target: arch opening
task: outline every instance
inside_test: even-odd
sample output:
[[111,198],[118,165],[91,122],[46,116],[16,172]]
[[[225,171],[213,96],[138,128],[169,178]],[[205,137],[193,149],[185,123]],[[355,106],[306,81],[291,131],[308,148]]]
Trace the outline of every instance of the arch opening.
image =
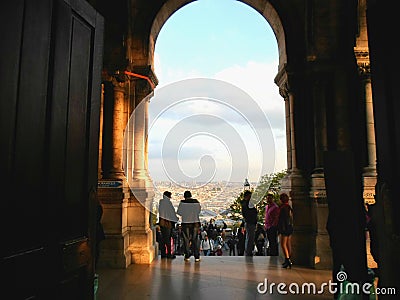
[[[272,30],[270,23],[279,24],[276,12],[267,4],[262,8],[235,1],[197,1],[192,3],[182,3],[174,7],[164,5],[153,24],[151,38],[151,56],[159,82],[149,105],[149,172],[155,184],[156,199],[160,198],[163,192],[172,181],[181,193],[186,188],[185,183],[191,180],[192,187],[204,188],[204,183],[215,182],[237,182],[236,197],[243,188],[243,179],[249,177],[254,187],[258,184],[261,176],[287,169],[286,133],[284,105],[274,80],[281,60],[285,60],[278,42],[283,39],[283,31],[280,25]],[[170,132],[175,131],[174,138],[181,133],[175,130],[184,122],[188,122],[182,128],[194,128],[192,133],[185,132],[188,136],[195,135],[196,139],[184,137],[180,141],[172,140]],[[165,169],[168,164],[163,159],[178,161],[174,166],[174,171],[179,171],[180,176],[172,174]],[[233,139],[240,146],[242,156],[230,143]],[[171,142],[178,143],[173,154],[169,153]],[[245,161],[247,165],[241,169],[235,166]],[[224,195],[218,192],[212,200]],[[264,159],[268,167],[261,166]],[[202,178],[205,173],[213,177]],[[253,147],[256,151],[248,150]],[[258,202],[262,199],[254,199]]]

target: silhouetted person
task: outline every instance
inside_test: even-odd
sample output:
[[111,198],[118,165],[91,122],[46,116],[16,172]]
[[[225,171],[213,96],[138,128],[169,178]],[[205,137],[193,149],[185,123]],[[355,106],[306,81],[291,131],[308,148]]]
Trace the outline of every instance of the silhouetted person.
[[161,247],[160,249],[162,242],[162,235],[161,230],[159,225],[157,226],[156,227],[156,242],[158,243],[159,247],[159,253],[161,253]]
[[244,226],[244,222],[243,221],[238,229],[237,236],[238,240],[237,247],[238,252],[238,256],[243,256],[245,252],[245,241],[246,231]]
[[160,248],[161,254],[161,258],[167,258],[174,259],[176,256],[172,253],[171,244],[171,239],[173,235],[173,229],[175,225],[178,220],[175,210],[170,200],[172,193],[166,190],[163,194],[163,198],[159,202],[159,223],[161,231],[162,238]]
[[100,245],[103,240],[105,240],[105,234],[104,229],[102,224],[103,208],[99,200],[97,200],[96,207],[96,238],[95,257],[95,271],[97,266],[100,254]]
[[267,204],[265,210],[265,228],[268,242],[267,255],[274,256],[279,255],[278,247],[277,234],[277,226],[279,218],[279,207],[273,199],[273,193],[268,193],[266,198]]
[[232,234],[229,238],[227,242],[229,249],[229,255],[232,256],[232,255],[235,256],[236,254],[236,246],[238,241],[237,241],[236,237]]
[[264,229],[262,225],[257,223],[255,237],[257,250],[256,255],[258,256],[262,256],[264,255],[264,251],[265,239],[266,235]]
[[255,232],[257,221],[258,214],[257,210],[254,205],[251,201],[252,191],[246,190],[243,195],[243,199],[241,202],[242,210],[242,214],[244,218],[245,222],[246,235],[245,244],[245,252],[246,256],[253,256],[254,247],[255,243]]
[[193,199],[190,191],[184,191],[184,199],[180,201],[177,212],[182,218],[182,229],[184,241],[184,251],[185,255],[184,257],[185,261],[189,260],[191,255],[193,254],[196,262],[200,261],[200,251],[199,230],[201,225],[199,216],[201,210],[201,206],[197,199]]
[[281,193],[280,198],[282,205],[280,206],[280,210],[278,224],[278,232],[280,235],[280,242],[282,250],[285,260],[282,266],[285,268],[291,268],[292,263],[290,259],[291,255],[291,237],[293,233],[293,210],[289,203],[289,196],[285,193]]

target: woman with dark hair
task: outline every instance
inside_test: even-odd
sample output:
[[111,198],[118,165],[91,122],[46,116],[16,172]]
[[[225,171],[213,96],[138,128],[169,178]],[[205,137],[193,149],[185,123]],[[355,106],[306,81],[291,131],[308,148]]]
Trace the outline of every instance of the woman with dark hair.
[[280,242],[282,250],[285,260],[282,266],[285,268],[291,268],[292,263],[290,259],[291,255],[291,238],[293,231],[293,210],[289,203],[289,196],[285,193],[280,194],[280,199],[282,203],[279,210],[278,231],[280,238]]

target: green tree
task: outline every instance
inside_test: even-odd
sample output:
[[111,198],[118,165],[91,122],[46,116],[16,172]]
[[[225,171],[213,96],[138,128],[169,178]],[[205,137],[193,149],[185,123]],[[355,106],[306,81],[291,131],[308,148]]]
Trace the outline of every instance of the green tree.
[[243,199],[243,195],[244,191],[242,191],[230,206],[231,216],[230,218],[236,221],[240,221],[243,217],[241,211],[241,203],[240,203]]
[[258,201],[256,206],[258,210],[258,218],[259,222],[264,222],[265,213],[266,201],[265,197],[268,192],[273,192],[274,196],[274,200],[280,205],[279,195],[281,188],[281,181],[283,177],[287,175],[287,169],[279,172],[263,175],[260,180],[260,182],[257,186],[253,194],[254,200]]
[[[256,207],[258,211],[258,221],[263,222],[264,220],[266,201],[264,198],[268,192],[273,192],[275,201],[279,204],[279,193],[281,189],[281,181],[283,177],[287,174],[287,169],[279,172],[268,174],[262,176],[259,183],[255,189],[256,190],[252,189],[252,200],[256,203]],[[243,199],[243,192],[238,196],[230,206],[231,214],[231,219],[238,221],[242,219],[243,217],[241,213],[241,205],[240,203]]]

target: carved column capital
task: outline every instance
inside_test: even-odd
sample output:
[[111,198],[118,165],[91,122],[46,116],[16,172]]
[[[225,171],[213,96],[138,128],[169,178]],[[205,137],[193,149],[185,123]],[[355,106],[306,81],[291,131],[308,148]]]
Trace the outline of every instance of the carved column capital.
[[365,80],[369,80],[371,75],[370,70],[370,65],[369,52],[367,48],[355,48],[354,50],[355,56],[357,61],[358,73],[361,78]]
[[365,80],[369,80],[371,79],[370,64],[371,63],[367,63],[363,62],[364,63],[358,63],[358,72],[360,77]]
[[103,70],[102,75],[102,81],[104,82],[108,82],[112,83],[114,87],[125,87],[126,83],[129,79],[129,77],[122,71],[118,70],[111,74],[106,71]]
[[283,97],[285,101],[288,100],[289,96],[289,89],[287,84],[286,83],[279,86],[279,94]]
[[289,95],[290,94],[294,94],[295,80],[294,81],[293,70],[292,72],[286,63],[278,72],[274,80],[275,84],[279,87],[279,92],[282,97],[286,100],[288,99]]
[[150,65],[146,65],[148,66],[133,66],[130,71],[128,71],[129,76],[130,80],[135,80],[137,85],[140,89],[145,91],[145,94],[148,94],[152,92],[158,84],[159,83],[158,79],[155,74]]

